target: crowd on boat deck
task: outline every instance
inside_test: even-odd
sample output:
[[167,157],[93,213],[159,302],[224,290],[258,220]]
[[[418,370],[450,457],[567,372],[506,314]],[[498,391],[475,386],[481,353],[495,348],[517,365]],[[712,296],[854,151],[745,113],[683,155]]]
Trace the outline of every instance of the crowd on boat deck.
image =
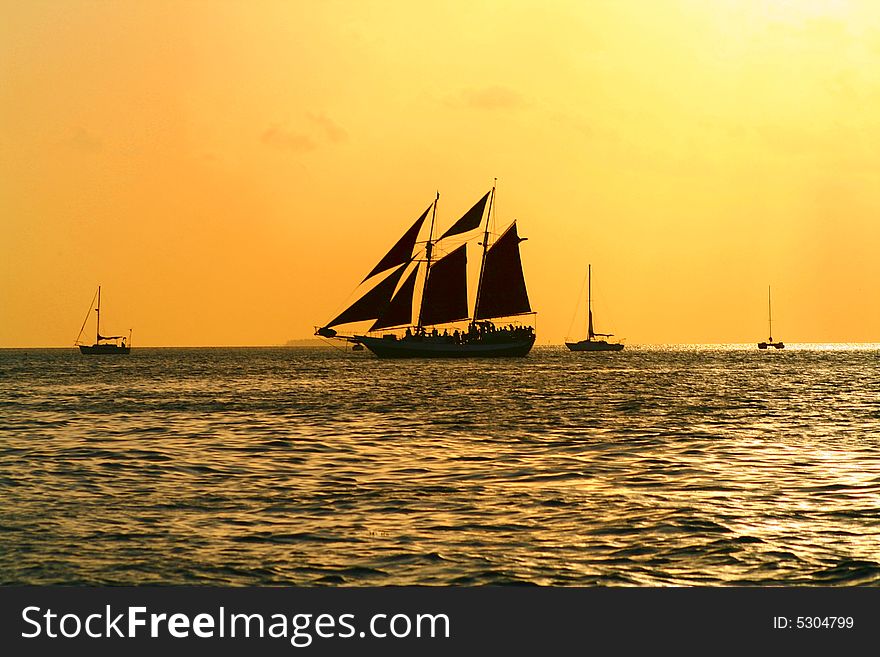
[[469,324],[467,331],[455,329],[451,334],[448,329],[443,329],[442,334],[436,327],[429,331],[424,327],[415,327],[415,331],[407,327],[403,340],[439,342],[454,344],[464,344],[486,342],[507,341],[513,339],[527,339],[533,336],[534,328],[530,326],[515,326],[511,323],[506,326],[497,327],[490,321]]

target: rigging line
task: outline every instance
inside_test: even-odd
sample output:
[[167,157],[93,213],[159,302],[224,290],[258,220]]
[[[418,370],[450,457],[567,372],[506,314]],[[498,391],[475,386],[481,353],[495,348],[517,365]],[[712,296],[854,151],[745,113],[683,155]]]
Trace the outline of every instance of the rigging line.
[[340,347],[335,344],[328,339],[321,337],[320,339],[327,343],[327,345],[341,352],[346,353],[349,351]]
[[[335,312],[331,314],[331,320],[339,315],[361,297],[355,294],[355,293],[365,285],[366,281],[362,281],[353,287],[343,302],[337,308]],[[398,267],[408,268],[414,262],[418,260],[417,256],[420,255],[421,251],[417,251],[408,262],[396,266],[384,272],[380,272],[372,277],[373,278],[385,274],[381,281],[374,283],[362,293],[362,297],[374,288],[383,283],[387,278],[391,276],[390,272]],[[399,285],[395,287],[394,293],[399,289]]]
[[580,301],[583,296],[583,291],[585,286],[587,282],[587,274],[585,274],[582,283],[582,285],[578,294],[578,301],[575,308],[568,330],[569,337],[580,306]]
[[465,233],[455,235],[435,241],[433,248],[445,254],[450,253],[463,244],[471,243],[474,239],[475,235],[467,236],[475,230],[473,229]]
[[84,330],[89,317],[94,308],[95,303],[97,295],[97,289],[95,293],[92,300],[79,333],[74,344],[78,344],[81,336]]

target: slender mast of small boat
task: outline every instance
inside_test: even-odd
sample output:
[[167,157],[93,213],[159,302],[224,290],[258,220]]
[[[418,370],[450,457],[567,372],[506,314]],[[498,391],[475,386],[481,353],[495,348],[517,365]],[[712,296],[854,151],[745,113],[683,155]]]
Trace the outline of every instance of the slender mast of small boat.
[[593,327],[593,321],[591,307],[591,264],[588,264],[588,330],[587,332],[588,340],[591,340],[595,335]]
[[771,343],[773,342],[772,331],[772,319],[771,298],[771,294],[770,290],[772,290],[768,284],[768,313],[769,335],[769,342]]
[[591,301],[591,264],[588,264],[588,316],[587,339],[589,341],[596,337],[610,337],[614,334],[600,334],[595,332],[594,329]]
[[97,315],[96,330],[96,345],[100,340],[100,316],[101,294],[101,287],[99,284],[98,288],[97,303],[96,311]]
[[486,223],[482,245],[483,249],[482,254],[481,264],[476,295],[473,317],[476,321],[477,311],[479,304],[488,249],[489,223],[493,206],[494,197],[497,181],[496,177],[493,182],[493,187],[491,191],[488,206],[488,211],[486,215]]
[[[433,205],[432,217],[429,232],[429,237],[426,246],[426,264],[425,275],[423,283],[422,295],[423,299],[427,288],[430,273],[433,245],[433,230],[435,223],[437,205],[439,200],[439,191],[437,191]],[[418,331],[422,328],[423,308],[424,306],[420,305],[417,327]]]

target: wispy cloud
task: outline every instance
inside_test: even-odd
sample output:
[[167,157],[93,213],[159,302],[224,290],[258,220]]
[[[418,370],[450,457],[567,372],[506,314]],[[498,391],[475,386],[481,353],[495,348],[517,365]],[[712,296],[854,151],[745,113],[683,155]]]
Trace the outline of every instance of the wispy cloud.
[[280,126],[276,125],[267,129],[261,136],[262,143],[279,149],[300,152],[311,151],[315,149],[317,145],[313,139],[307,135],[294,132]]
[[328,139],[333,142],[338,142],[345,141],[348,137],[348,133],[340,126],[324,114],[317,114],[309,112],[307,116],[311,122],[322,129],[325,133]]
[[462,92],[461,99],[466,106],[477,109],[490,110],[503,110],[516,109],[526,106],[525,100],[519,93],[512,89],[501,86],[491,86],[479,89],[469,89]]
[[281,124],[272,125],[262,133],[261,140],[263,144],[276,148],[293,152],[304,152],[316,150],[324,142],[340,143],[348,139],[347,131],[326,115],[322,113],[306,112],[307,123],[295,130]]
[[103,142],[100,137],[79,126],[74,130],[72,134],[62,140],[63,145],[73,150],[85,153],[95,153],[103,150]]

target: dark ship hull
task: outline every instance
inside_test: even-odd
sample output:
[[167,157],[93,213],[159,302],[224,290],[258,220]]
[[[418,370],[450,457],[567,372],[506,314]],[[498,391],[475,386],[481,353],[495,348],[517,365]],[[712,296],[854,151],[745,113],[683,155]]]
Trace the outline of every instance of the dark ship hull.
[[784,343],[780,342],[762,342],[757,345],[759,349],[765,350],[769,348],[784,349]]
[[620,343],[609,343],[603,340],[583,340],[578,342],[567,342],[565,343],[569,350],[574,351],[623,351],[624,345]]
[[99,355],[126,355],[130,353],[130,347],[126,346],[121,346],[113,344],[96,344],[92,345],[78,345],[82,354]]
[[412,339],[398,339],[394,336],[383,338],[363,336],[354,336],[353,341],[363,345],[380,358],[481,358],[522,357],[528,354],[535,342],[535,335],[516,339],[486,340],[464,343],[447,342],[440,337],[436,338],[427,337],[422,340]]

